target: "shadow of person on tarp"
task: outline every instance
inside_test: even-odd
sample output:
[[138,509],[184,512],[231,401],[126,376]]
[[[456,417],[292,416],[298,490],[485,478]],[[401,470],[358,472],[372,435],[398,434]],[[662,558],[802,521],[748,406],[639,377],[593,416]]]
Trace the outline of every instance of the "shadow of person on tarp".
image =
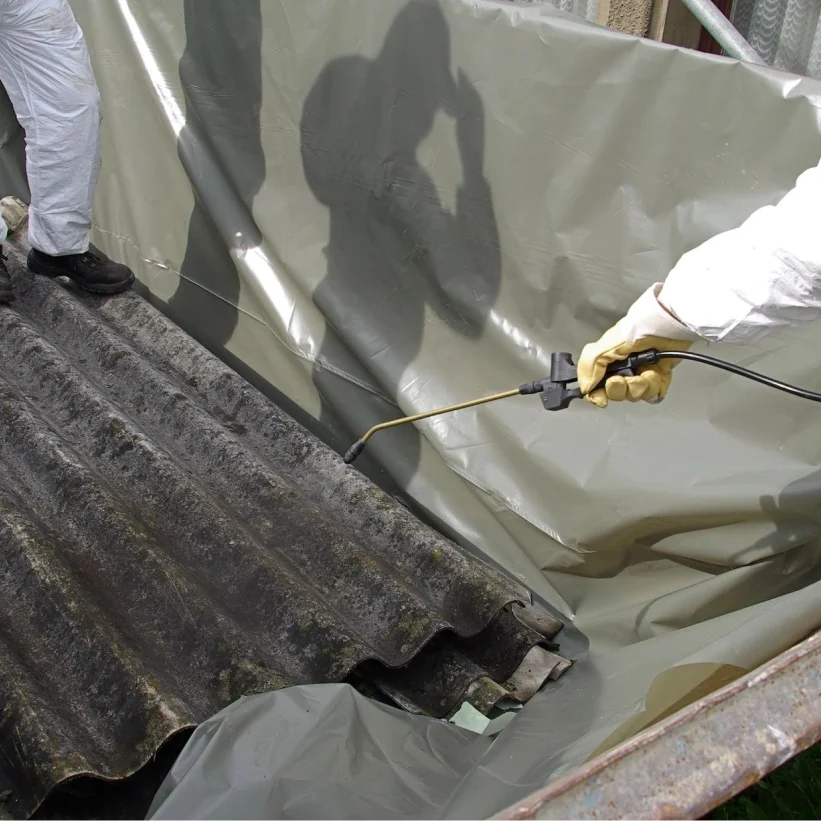
[[[763,495],[759,502],[761,513],[757,516],[749,516],[739,523],[742,528],[747,527],[760,534],[749,544],[724,555],[716,553],[723,569],[718,575],[723,579],[719,595],[702,600],[690,621],[696,623],[719,617],[731,612],[775,599],[821,581],[821,469],[790,483],[776,495]],[[717,540],[715,549],[720,552],[721,542]]]
[[751,565],[775,557],[772,568],[762,581],[766,586],[759,595],[747,585],[749,595],[754,601],[771,599],[800,589],[821,580],[821,470],[816,470],[808,475],[786,485],[776,497],[766,495],[761,498],[760,505],[765,517],[773,522],[774,529],[770,534],[758,540],[747,550],[737,553],[733,558],[735,563]]
[[[312,296],[330,326],[318,358],[333,365],[333,350],[341,344],[366,368],[371,383],[387,398],[396,402],[407,371],[420,351],[429,311],[462,337],[478,338],[499,293],[501,269],[499,238],[490,189],[484,174],[484,106],[475,86],[462,71],[450,73],[450,31],[438,2],[411,0],[398,14],[376,59],[345,55],[325,65],[305,101],[301,121],[301,150],[305,177],[315,197],[330,210],[330,236],[326,248],[327,274]],[[345,428],[343,408],[363,405],[363,390],[319,364],[312,374],[322,402],[322,419],[337,449],[344,449],[371,424],[400,414],[387,401],[379,412],[371,409],[360,414],[356,431]],[[453,213],[444,206],[432,176],[416,157],[423,140],[430,134],[439,111],[455,123],[455,139],[462,166],[462,179]],[[415,474],[420,456],[419,434],[410,428],[391,431],[391,476],[403,489]]]
[[782,489],[777,497],[768,495],[762,496],[760,502],[761,510],[775,523],[775,530],[771,535],[757,542],[754,548],[768,546],[780,552],[805,545],[821,537],[821,470],[816,470],[806,476],[791,482]]
[[[266,171],[260,128],[262,93],[261,47],[262,31],[260,0],[184,0],[186,45],[178,67],[185,100],[185,125],[178,138],[178,153],[191,181],[195,202],[189,223],[188,236],[179,285],[166,307],[170,315],[195,337],[219,355],[237,327],[240,280],[230,250],[255,247],[262,241],[251,214],[254,199],[264,183]],[[201,201],[201,192],[214,183],[204,171],[207,165],[200,165],[202,152],[207,152],[230,181],[236,201],[223,203],[222,212],[210,214]],[[222,220],[222,232],[214,220]],[[231,237],[231,245],[226,245],[225,236]]]

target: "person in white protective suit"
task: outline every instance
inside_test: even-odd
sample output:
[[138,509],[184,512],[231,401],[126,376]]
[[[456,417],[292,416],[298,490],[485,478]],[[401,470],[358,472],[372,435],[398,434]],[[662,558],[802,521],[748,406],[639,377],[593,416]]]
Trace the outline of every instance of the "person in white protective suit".
[[[28,185],[30,189],[29,230],[30,251],[27,262],[31,271],[51,277],[66,276],[87,290],[105,294],[119,293],[131,287],[135,278],[130,269],[89,248],[92,202],[101,161],[100,98],[84,37],[66,0],[0,0],[0,82],[4,86],[26,135]],[[0,256],[0,302],[10,302],[14,297],[5,263]],[[0,217],[0,246],[5,239],[7,227]]]
[[577,369],[581,389],[592,404],[605,408],[609,401],[660,401],[667,393],[671,378],[671,360],[648,366],[636,377],[610,377],[603,387],[597,388],[609,363],[646,349],[687,350],[696,339],[750,344],[779,327],[798,325],[821,316],[821,231],[815,221],[821,210],[821,166],[803,172],[795,186],[777,205],[759,208],[739,227],[715,236],[684,255],[662,283],[654,284],[632,306],[624,317],[598,340],[583,347]]

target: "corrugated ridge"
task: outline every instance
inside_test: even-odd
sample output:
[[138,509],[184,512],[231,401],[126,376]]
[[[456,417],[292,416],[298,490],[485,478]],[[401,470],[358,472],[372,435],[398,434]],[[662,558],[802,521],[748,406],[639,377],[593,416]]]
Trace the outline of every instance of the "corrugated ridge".
[[[64,497],[64,504],[81,506],[86,493],[100,497],[100,490],[89,486],[95,482],[105,486],[104,494],[119,497],[106,505],[101,517],[114,516],[113,508],[133,510],[182,566],[213,594],[221,588],[227,597],[247,596],[270,585],[290,596],[276,612],[261,610],[253,612],[243,605],[244,629],[252,632],[267,621],[287,623],[286,613],[313,614],[314,625],[332,633],[338,620],[356,618],[369,653],[392,664],[406,663],[412,653],[407,636],[390,633],[391,620],[379,604],[386,600],[401,608],[426,638],[449,626],[444,620],[430,620],[431,612],[374,557],[340,535],[322,513],[272,475],[262,470],[254,458],[233,442],[225,455],[217,432],[201,414],[188,400],[171,398],[153,407],[174,419],[168,424],[180,445],[172,458],[161,445],[163,436],[147,437],[122,413],[93,388],[40,337],[24,330],[25,323],[0,319],[0,330],[6,349],[16,349],[28,363],[34,382],[21,373],[18,387],[48,420],[45,410],[58,394],[64,416],[58,420],[63,437],[84,455],[69,471],[83,487],[48,487],[49,497]],[[206,468],[196,481],[179,467],[187,461],[186,449],[198,447]],[[53,454],[49,474],[41,466],[35,473],[34,480],[63,476],[68,467],[57,468]],[[355,662],[341,662],[346,653],[334,654],[344,668],[324,672],[329,677],[344,676]],[[31,424],[26,429],[24,444],[37,434]],[[306,608],[296,603],[300,594],[311,599]],[[0,387],[0,400],[12,407],[15,397],[4,397]],[[288,552],[264,547],[273,543],[286,547]],[[234,555],[231,562],[224,561],[226,551]],[[226,494],[225,501],[216,495],[219,488]],[[151,391],[148,404],[159,394]],[[135,376],[125,369],[125,379]],[[224,480],[237,483],[231,489]],[[178,417],[174,405],[182,406]]]
[[[127,300],[111,300],[100,304],[99,311],[117,332],[129,334],[129,342],[150,361],[155,360],[158,343],[173,353],[166,359],[168,371],[223,424],[239,432],[238,436],[276,471],[287,475],[294,486],[319,505],[334,522],[349,529],[362,542],[379,551],[391,565],[410,575],[415,585],[426,591],[429,601],[439,608],[445,607],[453,589],[453,581],[460,578],[467,569],[476,574],[484,572],[498,584],[498,575],[470,557],[424,525],[406,509],[388,497],[360,474],[347,468],[334,452],[309,435],[281,410],[269,402],[236,373],[219,363],[207,368],[202,366],[210,355],[145,302],[134,297]],[[530,601],[528,590],[510,578],[504,577],[512,599]],[[435,565],[425,561],[434,551],[439,554]],[[417,549],[408,551],[409,540]]]
[[[0,542],[3,546],[0,579],[0,694],[25,694],[10,704],[7,697],[0,712],[0,748],[3,754],[2,784],[22,793],[13,804],[18,816],[32,808],[45,787],[80,772],[106,772],[112,758],[122,757],[124,748],[141,764],[156,751],[157,741],[195,720],[190,709],[184,706],[167,676],[160,683],[149,653],[135,653],[110,621],[112,610],[101,607],[93,597],[73,598],[76,588],[71,569],[62,559],[67,545],[20,512],[19,499],[11,503],[5,486],[0,493]],[[121,687],[126,677],[135,686]],[[37,664],[40,658],[48,659],[49,664]]]
[[[436,632],[449,628],[470,635],[473,625],[457,627],[443,620],[434,620],[403,580],[393,575],[386,562],[346,537],[314,505],[302,499],[203,412],[170,385],[153,377],[123,346],[105,350],[102,359],[121,369],[124,384],[139,384],[145,392],[145,410],[135,409],[159,430],[166,425],[166,435],[155,434],[149,440],[128,417],[99,393],[41,336],[14,317],[0,320],[0,330],[6,347],[28,363],[29,372],[18,374],[18,389],[43,411],[58,397],[64,417],[59,420],[62,434],[84,451],[83,461],[97,472],[110,494],[121,492],[123,479],[132,498],[120,501],[150,521],[152,509],[176,510],[175,518],[160,517],[150,524],[159,538],[178,548],[190,534],[198,535],[209,555],[177,556],[181,566],[188,567],[212,556],[227,544],[244,555],[255,554],[255,569],[287,574],[271,582],[288,590],[306,587],[306,595],[318,594],[319,610],[332,609],[335,617],[355,617],[372,655],[394,665],[406,663],[415,651],[414,640],[428,641]],[[478,606],[489,616],[512,597],[496,582],[487,606],[480,588]],[[400,636],[385,632],[393,620],[378,603],[386,600],[403,611],[397,626],[412,625],[411,635],[403,628]],[[195,453],[201,467],[196,482],[180,470],[180,465],[191,465]],[[261,546],[288,540],[289,555],[272,553]],[[91,350],[95,349],[95,334],[82,328]],[[218,577],[221,585],[232,581],[223,566]],[[228,595],[244,593],[239,579],[235,589],[227,588]],[[85,365],[95,377],[91,356]],[[173,449],[174,459],[166,455],[165,449]],[[333,618],[322,627],[332,630]],[[312,545],[323,543],[321,553]],[[231,501],[228,506],[216,494]]]
[[[227,615],[219,598],[208,596],[201,587],[184,579],[179,567],[150,536],[118,525],[108,509],[102,507],[101,527],[77,533],[68,521],[56,524],[61,529],[58,536],[19,498],[12,501],[6,487],[0,487],[3,520],[15,515],[18,534],[27,536],[25,544],[9,545],[8,556],[25,549],[35,561],[25,581],[27,585],[48,587],[48,597],[32,598],[32,612],[21,608],[18,615],[27,621],[38,614],[34,606],[39,601],[55,604],[58,599],[63,602],[62,619],[54,619],[49,627],[62,622],[61,629],[72,630],[82,623],[94,634],[106,626],[106,641],[128,650],[136,666],[144,669],[147,681],[162,681],[162,691],[173,700],[219,709],[219,700],[213,681],[200,682],[190,671],[218,656],[211,637],[218,635],[232,651],[216,669],[224,669],[239,658],[270,664],[266,643],[255,641]],[[39,652],[47,636],[42,630],[29,633],[28,647]],[[129,552],[124,562],[116,535],[126,532]],[[25,492],[26,488],[17,475],[8,475],[3,481],[13,480]],[[165,629],[169,618],[174,619],[178,629],[172,633]],[[142,607],[146,599],[164,604],[160,607]],[[269,684],[276,685],[275,677],[268,675]],[[47,668],[55,661],[46,656]],[[48,678],[51,669],[43,669],[43,675]],[[289,683],[289,679],[280,679],[279,684]]]

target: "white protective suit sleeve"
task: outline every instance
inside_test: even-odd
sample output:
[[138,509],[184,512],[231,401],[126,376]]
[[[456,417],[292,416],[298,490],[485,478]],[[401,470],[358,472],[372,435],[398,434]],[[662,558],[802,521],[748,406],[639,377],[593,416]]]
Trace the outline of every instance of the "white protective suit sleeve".
[[34,248],[51,255],[82,253],[88,249],[92,202],[101,160],[100,117],[100,98],[83,35],[66,0],[0,0],[0,81],[6,89],[18,119],[26,134],[28,180],[31,196],[29,215],[29,241]]
[[[821,170],[820,166],[804,171],[795,186],[777,205],[764,207],[753,213],[740,227],[717,235],[683,256],[662,284],[656,284],[642,299],[646,301],[650,293],[685,326],[675,338],[686,338],[686,329],[707,340],[741,343],[753,342],[779,327],[797,325],[821,317],[821,231],[818,226],[821,213]],[[648,313],[642,326],[655,319],[654,311]]]

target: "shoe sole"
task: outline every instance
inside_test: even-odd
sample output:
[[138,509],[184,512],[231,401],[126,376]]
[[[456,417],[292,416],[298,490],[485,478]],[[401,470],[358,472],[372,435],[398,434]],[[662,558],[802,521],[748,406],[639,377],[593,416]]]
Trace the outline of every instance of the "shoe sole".
[[119,283],[101,284],[91,284],[70,272],[58,266],[53,266],[30,257],[27,261],[27,267],[34,273],[53,279],[60,277],[66,277],[70,279],[79,287],[89,292],[102,295],[112,295],[122,293],[132,288],[135,280],[133,273],[125,280]]

